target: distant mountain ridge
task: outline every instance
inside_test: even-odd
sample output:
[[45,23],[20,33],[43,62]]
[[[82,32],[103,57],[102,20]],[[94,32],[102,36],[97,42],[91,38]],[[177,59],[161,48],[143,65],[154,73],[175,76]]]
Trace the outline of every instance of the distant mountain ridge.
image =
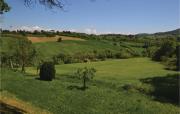
[[180,35],[180,28],[178,28],[178,29],[170,31],[164,32],[159,32],[153,34],[157,35]]
[[169,31],[162,32],[150,33],[139,33],[135,35],[180,35],[180,28],[177,29]]

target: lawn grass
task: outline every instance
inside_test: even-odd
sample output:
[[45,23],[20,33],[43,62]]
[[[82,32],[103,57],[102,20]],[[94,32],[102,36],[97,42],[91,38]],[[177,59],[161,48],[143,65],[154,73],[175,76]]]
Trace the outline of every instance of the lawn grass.
[[[176,104],[169,102],[162,102],[159,100],[155,99],[155,96],[144,93],[135,89],[124,89],[123,87],[128,84],[131,84],[136,87],[141,88],[141,87],[149,89],[154,85],[144,83],[140,80],[145,80],[149,78],[166,77],[167,74],[175,74],[175,71],[169,71],[164,69],[164,66],[159,63],[154,62],[147,58],[133,58],[131,59],[113,60],[109,60],[101,62],[82,63],[61,65],[57,65],[56,68],[57,73],[56,75],[56,79],[50,82],[46,81],[41,81],[37,79],[38,77],[36,74],[36,69],[31,67],[27,69],[27,74],[22,74],[19,72],[13,72],[6,69],[2,69],[1,83],[2,87],[1,91],[7,91],[13,94],[18,98],[24,101],[29,102],[35,106],[42,108],[56,114],[120,114],[176,114],[180,112],[179,108]],[[84,66],[93,67],[98,70],[96,76],[93,81],[88,83],[89,88],[84,91],[78,88],[82,86],[82,81],[72,77],[77,68],[84,67]]]

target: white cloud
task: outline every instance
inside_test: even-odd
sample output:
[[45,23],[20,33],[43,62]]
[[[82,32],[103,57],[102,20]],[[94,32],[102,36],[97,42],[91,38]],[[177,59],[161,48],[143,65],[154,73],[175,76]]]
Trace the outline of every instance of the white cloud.
[[85,33],[90,34],[97,34],[97,30],[94,28],[86,28],[84,31]]
[[[135,34],[137,33],[129,32],[122,32],[124,31],[120,32],[105,31],[98,31],[97,33],[97,29],[94,27],[92,26],[88,28],[76,29],[72,28],[66,29],[68,28],[55,29],[54,30],[62,31],[66,31],[77,32],[91,34],[98,34],[96,35],[101,34],[127,34],[125,35],[131,34]],[[12,26],[11,25],[10,30],[23,30],[30,31],[39,30],[37,31],[43,30],[48,31],[53,30],[53,29],[45,28],[46,27],[34,26],[22,26],[18,27]]]
[[13,27],[10,29],[15,30],[20,30],[31,31],[38,30],[38,31],[42,30],[46,30],[47,31],[52,29],[49,29],[37,26],[22,26],[20,27]]

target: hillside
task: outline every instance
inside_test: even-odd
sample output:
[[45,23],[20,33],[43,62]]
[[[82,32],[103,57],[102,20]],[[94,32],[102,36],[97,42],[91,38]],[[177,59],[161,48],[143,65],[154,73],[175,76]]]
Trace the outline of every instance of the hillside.
[[159,32],[153,34],[157,35],[169,35],[180,36],[180,29],[178,29],[174,30],[165,32]]

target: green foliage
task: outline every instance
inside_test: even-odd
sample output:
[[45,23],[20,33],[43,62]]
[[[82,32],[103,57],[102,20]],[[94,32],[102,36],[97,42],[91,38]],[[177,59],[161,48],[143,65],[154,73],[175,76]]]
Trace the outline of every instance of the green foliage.
[[173,58],[165,58],[167,59],[163,61],[165,61],[166,68],[169,70],[178,70],[176,65],[177,61],[177,58],[175,57],[171,57]]
[[78,78],[83,80],[83,87],[85,90],[86,86],[86,81],[88,81],[92,79],[93,79],[94,75],[95,77],[96,69],[92,68],[83,67],[85,68],[81,68],[77,69],[77,72],[75,74]]
[[143,56],[152,58],[153,57],[155,52],[157,51],[157,47],[155,46],[151,46],[153,47],[148,47],[148,48],[144,50],[142,54],[143,54]]
[[176,46],[176,43],[171,41],[167,41],[163,43],[160,48],[156,51],[155,52],[153,56],[152,57],[153,60],[159,61],[163,62],[166,66],[167,69],[172,70],[178,70],[179,64],[178,59],[179,61],[178,57],[179,59],[179,53],[178,46]]
[[95,50],[87,52],[77,52],[73,54],[70,54],[60,53],[56,56],[53,56],[52,58],[55,64],[64,64],[79,63],[91,61],[103,61],[107,59],[124,59],[133,57],[140,56],[136,51],[128,48],[124,48],[117,51],[111,50],[105,49],[107,50],[99,51]]
[[18,45],[16,49],[17,55],[16,55],[18,58],[20,64],[21,62],[22,68],[22,72],[25,72],[25,66],[32,61],[36,53],[36,51],[33,47],[31,41],[30,41],[26,39],[18,39]]
[[163,57],[170,57],[175,53],[175,49],[176,47],[175,43],[170,41],[165,41],[167,42],[164,42],[158,50],[154,53],[153,60],[160,61],[164,60],[163,59]]
[[180,45],[177,45],[176,48],[176,57],[177,61],[176,59],[176,65],[175,63],[176,66],[176,70],[179,71],[180,71]]
[[27,38],[23,37],[17,37],[13,38],[9,37],[2,37],[1,41],[2,47],[2,51],[1,49],[2,56],[1,54],[2,59],[1,62],[3,66],[8,67],[14,69],[12,68],[21,66],[22,68],[22,72],[25,72],[25,66],[28,66],[33,64],[34,57],[35,57],[37,53],[36,54],[36,50],[35,48],[32,44]]
[[51,62],[45,62],[41,65],[40,70],[40,75],[39,73],[40,77],[41,80],[52,81],[53,78],[54,80],[55,76],[55,67],[53,63]]
[[4,12],[8,12],[10,9],[9,5],[3,0],[0,0],[0,14],[3,14]]

